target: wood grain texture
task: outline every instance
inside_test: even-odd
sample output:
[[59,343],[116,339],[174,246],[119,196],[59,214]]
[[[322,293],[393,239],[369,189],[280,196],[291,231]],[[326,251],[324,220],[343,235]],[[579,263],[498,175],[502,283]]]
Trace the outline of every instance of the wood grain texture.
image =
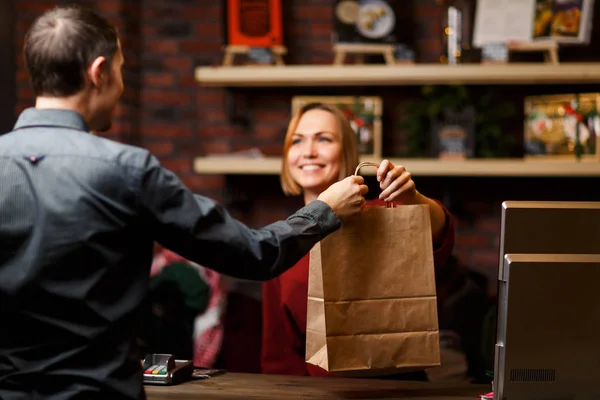
[[300,87],[323,86],[383,86],[439,84],[469,84],[473,85],[486,84],[561,84],[572,83],[600,83],[600,70],[597,63],[568,63],[555,65],[540,63],[518,63],[494,65],[474,64],[447,65],[433,64],[395,65],[301,65],[248,67],[244,66],[220,67],[198,67],[195,71],[195,78],[200,86],[259,87]]
[[[415,159],[407,158],[403,159],[389,158],[394,165],[403,165],[415,176],[467,176],[530,177],[600,177],[600,160],[592,155],[584,157],[579,163],[574,156],[556,156],[528,157],[524,159],[474,159],[450,161],[435,159]],[[193,169],[196,174],[209,174],[270,175],[279,175],[281,170],[281,157],[243,158],[215,156],[195,157]],[[362,175],[374,175],[375,171],[371,169],[365,169]],[[370,160],[361,158],[361,162]]]
[[491,385],[475,385],[364,379],[307,377],[229,373],[206,380],[197,380],[174,386],[146,386],[147,400],[167,400],[171,399],[184,400],[192,399],[213,400],[250,399],[273,400],[293,399],[298,400],[375,399],[432,400],[477,400],[480,394],[491,392]]

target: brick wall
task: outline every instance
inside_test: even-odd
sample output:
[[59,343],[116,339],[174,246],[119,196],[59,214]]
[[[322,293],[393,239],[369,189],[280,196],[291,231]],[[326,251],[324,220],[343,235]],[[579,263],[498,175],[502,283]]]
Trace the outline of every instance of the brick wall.
[[[195,175],[192,171],[193,157],[210,153],[224,153],[256,147],[268,155],[279,155],[289,114],[291,96],[295,94],[324,94],[317,88],[279,89],[252,89],[248,98],[255,123],[251,131],[227,121],[225,110],[225,91],[218,88],[200,88],[194,80],[194,68],[199,65],[220,64],[224,29],[221,22],[224,12],[222,0],[187,1],[183,0],[89,0],[82,3],[97,7],[119,27],[126,58],[125,82],[126,92],[118,108],[114,128],[106,135],[114,139],[146,147],[159,157],[163,164],[177,173],[193,191],[227,202],[236,215],[252,226],[258,226],[283,217],[300,205],[299,199],[283,198],[276,176],[249,178]],[[494,279],[497,265],[500,202],[505,199],[530,198],[538,196],[549,199],[565,196],[569,199],[598,196],[587,190],[588,183],[577,181],[542,181],[537,180],[459,179],[416,178],[417,185],[423,193],[442,199],[457,215],[458,224],[456,254],[463,261]],[[289,50],[286,63],[331,63],[333,58],[330,42],[333,0],[285,0],[283,4],[285,42]],[[409,10],[414,20],[413,26],[418,62],[437,62],[441,48],[439,41],[441,13],[434,0],[418,0]],[[337,88],[327,92],[339,94],[361,93],[382,95],[384,99],[384,146],[387,156],[393,156],[399,147],[394,115],[397,106],[402,100],[418,95],[418,88],[408,87],[368,88]],[[17,1],[16,38],[15,47],[20,55],[24,34],[34,17],[47,8],[67,1]],[[18,99],[17,112],[33,103],[21,57],[18,57],[16,74]],[[501,88],[521,102],[523,93],[556,90],[548,87]]]

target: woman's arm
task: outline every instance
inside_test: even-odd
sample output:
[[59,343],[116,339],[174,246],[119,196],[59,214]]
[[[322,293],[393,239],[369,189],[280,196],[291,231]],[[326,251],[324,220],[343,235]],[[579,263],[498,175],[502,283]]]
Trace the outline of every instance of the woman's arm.
[[432,232],[432,236],[435,244],[443,241],[447,230],[447,213],[440,203],[423,195],[417,191],[415,183],[412,179],[412,174],[402,165],[395,166],[388,160],[383,160],[379,166],[377,172],[377,179],[380,183],[381,193],[378,199],[388,202],[399,202],[403,204],[425,204],[429,206]]
[[[434,237],[433,245],[434,249],[434,264],[436,269],[443,268],[447,265],[448,260],[453,251],[455,239],[455,227],[454,218],[447,208],[443,206],[439,201],[430,199],[430,200],[437,204],[437,209],[441,210],[444,216],[444,224],[437,237],[436,241]],[[432,230],[433,228],[433,221],[432,223]]]
[[413,203],[411,204],[424,204],[429,205],[432,234],[434,245],[439,244],[443,242],[447,233],[447,221],[449,214],[447,214],[442,205],[437,201],[429,198],[416,191]]

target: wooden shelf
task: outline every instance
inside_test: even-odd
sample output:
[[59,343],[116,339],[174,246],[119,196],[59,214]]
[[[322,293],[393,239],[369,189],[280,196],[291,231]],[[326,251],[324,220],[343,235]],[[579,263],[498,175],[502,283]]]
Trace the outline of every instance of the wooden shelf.
[[299,87],[322,86],[383,86],[437,84],[537,84],[600,83],[600,63],[566,63],[555,65],[535,63],[489,64],[473,64],[451,65],[427,64],[399,65],[315,65],[198,67],[195,72],[195,77],[201,86],[254,87],[269,87],[290,86]]
[[[459,161],[445,161],[433,159],[389,159],[395,164],[403,164],[415,176],[463,176],[528,177],[600,177],[600,162],[593,157],[587,157],[578,162],[572,157],[550,157],[546,158],[506,159],[478,159]],[[197,157],[194,161],[194,172],[199,174],[236,175],[279,175],[281,166],[281,159],[277,157],[253,158],[242,158],[227,156],[214,156],[212,157]],[[370,168],[360,172],[366,175],[374,175],[374,170]]]

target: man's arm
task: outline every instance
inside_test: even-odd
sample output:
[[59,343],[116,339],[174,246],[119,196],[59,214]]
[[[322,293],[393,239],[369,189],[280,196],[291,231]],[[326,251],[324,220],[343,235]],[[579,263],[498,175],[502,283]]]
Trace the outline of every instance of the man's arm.
[[139,178],[139,201],[144,219],[150,224],[149,228],[159,243],[184,257],[221,273],[240,278],[258,280],[267,280],[279,275],[292,266],[320,240],[340,227],[341,221],[327,203],[318,200],[309,204],[285,220],[276,222],[258,230],[251,229],[233,218],[226,209],[210,199],[196,195],[186,188],[174,173],[163,168],[153,156],[149,155]]

